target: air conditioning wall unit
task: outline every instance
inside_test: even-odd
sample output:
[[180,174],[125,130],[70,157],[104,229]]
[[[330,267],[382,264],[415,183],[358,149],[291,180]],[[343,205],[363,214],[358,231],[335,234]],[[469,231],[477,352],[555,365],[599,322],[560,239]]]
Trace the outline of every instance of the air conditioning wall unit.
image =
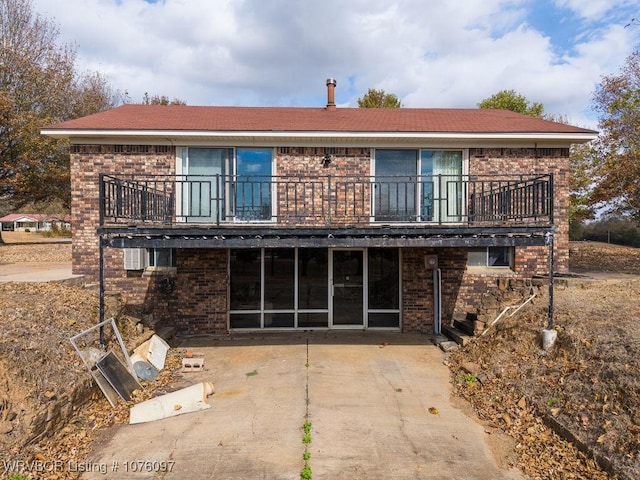
[[147,253],[146,249],[142,248],[125,248],[124,251],[124,270],[143,270],[147,265]]

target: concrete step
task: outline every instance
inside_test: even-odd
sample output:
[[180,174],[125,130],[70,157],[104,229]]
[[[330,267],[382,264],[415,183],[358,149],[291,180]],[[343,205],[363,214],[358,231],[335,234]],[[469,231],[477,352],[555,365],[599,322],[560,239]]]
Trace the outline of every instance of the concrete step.
[[452,326],[448,325],[442,325],[442,333],[443,333],[452,340],[459,344],[464,346],[470,342],[472,337],[468,335],[464,332]]
[[164,340],[168,343],[175,334],[177,329],[173,326],[158,326],[155,333]]
[[456,329],[461,331],[470,336],[474,336],[474,325],[473,321],[468,319],[462,320],[454,319],[454,325],[453,325]]

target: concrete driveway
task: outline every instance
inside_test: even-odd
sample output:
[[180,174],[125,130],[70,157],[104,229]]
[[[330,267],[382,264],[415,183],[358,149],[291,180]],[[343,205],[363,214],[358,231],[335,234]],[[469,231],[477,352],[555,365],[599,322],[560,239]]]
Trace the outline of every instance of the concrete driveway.
[[[517,471],[500,469],[487,443],[490,437],[481,426],[452,405],[450,397],[449,372],[443,361],[444,354],[425,336],[390,333],[332,331],[324,333],[301,333],[243,336],[222,340],[183,340],[180,345],[205,354],[205,371],[185,374],[186,383],[213,381],[217,391],[210,399],[211,409],[148,423],[115,427],[98,443],[90,460],[98,471],[85,474],[88,479],[124,479],[147,478],[178,479],[299,479],[304,463],[303,425],[307,417],[312,426],[309,463],[314,479],[448,479],[487,480],[524,478]],[[162,464],[153,462],[167,462],[168,471],[160,472]]]

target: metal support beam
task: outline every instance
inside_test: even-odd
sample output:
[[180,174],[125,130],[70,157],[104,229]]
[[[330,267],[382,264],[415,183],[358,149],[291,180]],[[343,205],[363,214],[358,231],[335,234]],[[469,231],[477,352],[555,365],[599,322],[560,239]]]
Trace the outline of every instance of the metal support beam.
[[546,240],[543,235],[519,236],[472,237],[468,236],[440,237],[390,237],[385,236],[367,237],[341,237],[330,235],[322,237],[284,237],[280,238],[259,236],[253,237],[176,237],[167,235],[166,237],[126,236],[111,238],[105,240],[107,246],[115,248],[197,248],[201,249],[210,248],[245,248],[249,249],[254,248],[360,248],[364,247],[375,248],[411,248],[424,247],[445,248],[460,247],[464,248],[494,246],[544,246]]
[[105,346],[105,341],[104,328],[103,324],[105,315],[105,282],[104,249],[106,243],[103,238],[99,237],[99,308],[99,321],[101,326],[99,331],[100,337],[100,345],[103,349]]
[[547,329],[552,330],[554,326],[554,272],[554,233],[549,231],[546,235],[546,244],[549,248],[548,258],[549,280],[549,284],[548,288],[549,292],[548,320]]

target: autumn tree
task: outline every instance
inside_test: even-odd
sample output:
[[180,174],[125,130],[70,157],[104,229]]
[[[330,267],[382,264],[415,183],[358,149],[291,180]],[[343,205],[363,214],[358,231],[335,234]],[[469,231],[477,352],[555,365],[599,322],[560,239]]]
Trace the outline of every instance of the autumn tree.
[[544,113],[544,107],[542,103],[535,102],[531,103],[528,101],[526,97],[518,93],[514,90],[502,90],[497,93],[481,101],[478,105],[479,108],[484,109],[496,109],[509,110],[514,112],[536,117],[542,118]]
[[395,94],[388,94],[383,90],[378,90],[369,88],[367,93],[357,100],[359,108],[399,108],[402,106],[400,101]]
[[71,46],[57,44],[58,32],[57,27],[49,21],[33,13],[31,0],[0,0],[0,203],[17,208],[28,202],[57,201],[68,207],[70,202],[69,157],[68,145],[63,141],[41,136],[40,129],[50,124],[93,113],[113,106],[115,98],[105,78],[98,73],[79,75],[75,69],[76,54]]
[[625,215],[640,221],[640,52],[636,51],[626,59],[624,66],[618,74],[604,77],[594,93],[594,109],[598,113],[600,134],[595,143],[595,154],[591,164],[594,184],[590,199],[595,206],[603,208],[606,213]]

